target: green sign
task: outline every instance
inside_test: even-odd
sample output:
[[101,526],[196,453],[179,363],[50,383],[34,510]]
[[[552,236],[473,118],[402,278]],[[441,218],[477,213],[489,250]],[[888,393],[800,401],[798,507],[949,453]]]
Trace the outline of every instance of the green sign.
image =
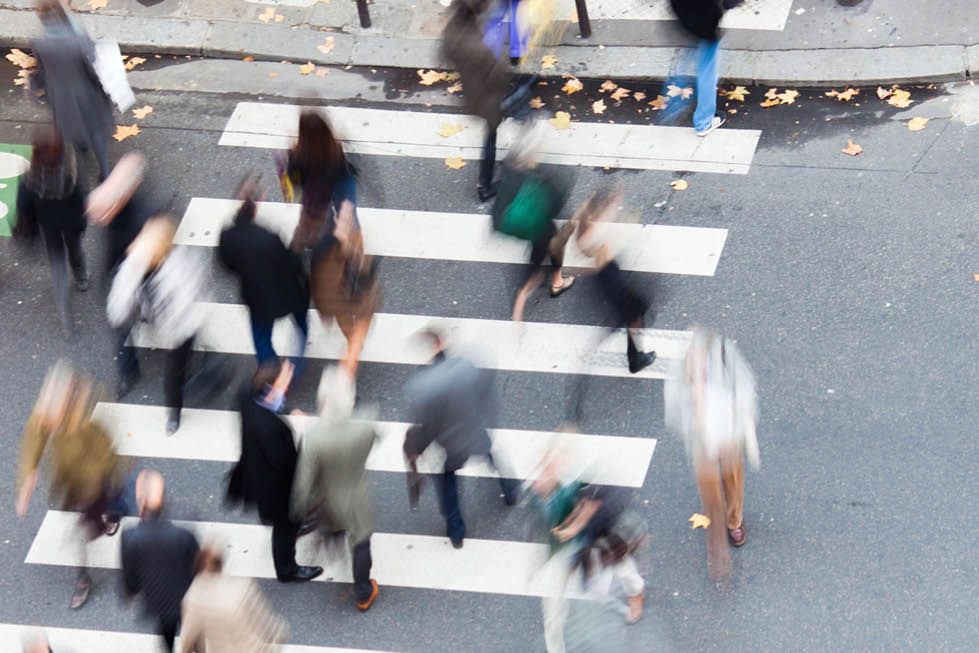
[[26,145],[0,143],[0,236],[9,236],[16,219],[16,202],[19,180],[29,167],[32,146]]

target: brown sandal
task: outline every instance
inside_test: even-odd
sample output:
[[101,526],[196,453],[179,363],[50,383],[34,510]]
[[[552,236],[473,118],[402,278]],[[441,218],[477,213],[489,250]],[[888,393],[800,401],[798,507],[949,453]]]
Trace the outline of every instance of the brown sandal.
[[568,275],[563,278],[563,283],[559,286],[551,286],[550,291],[551,298],[556,298],[572,287],[575,281],[576,277],[572,275]]

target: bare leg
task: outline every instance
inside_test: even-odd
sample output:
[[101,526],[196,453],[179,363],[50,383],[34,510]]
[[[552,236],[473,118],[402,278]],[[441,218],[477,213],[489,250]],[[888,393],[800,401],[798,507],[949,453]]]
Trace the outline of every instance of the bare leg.
[[[542,270],[537,270],[530,276],[518,292],[514,305],[512,315],[512,321],[519,322],[523,320],[523,315],[526,302],[531,293],[542,283],[544,274]],[[561,279],[560,274],[560,268],[556,272],[558,279]]]

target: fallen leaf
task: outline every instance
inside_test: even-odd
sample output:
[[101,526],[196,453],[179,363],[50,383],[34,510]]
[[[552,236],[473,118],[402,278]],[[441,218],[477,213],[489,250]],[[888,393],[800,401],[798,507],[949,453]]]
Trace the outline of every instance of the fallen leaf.
[[420,78],[420,84],[428,86],[432,85],[442,80],[441,74],[438,71],[432,70],[425,71],[420,69],[416,72]]
[[445,163],[450,169],[457,170],[462,168],[468,165],[466,161],[460,157],[445,158]]
[[777,94],[777,88],[770,88],[764,95],[765,98],[771,100],[775,99]]
[[884,99],[891,95],[893,91],[890,89],[885,89],[881,87],[877,87],[877,95],[879,99]]
[[863,149],[859,144],[855,144],[852,140],[848,139],[847,142],[847,147],[842,149],[841,152],[851,156],[855,156],[861,153]]
[[777,99],[770,99],[760,103],[760,106],[765,107],[769,107],[774,106],[780,104],[780,101]]
[[558,111],[553,119],[552,117],[548,122],[558,130],[566,130],[570,128],[571,121],[569,112]]
[[[14,85],[26,85],[28,81],[32,75],[32,71],[27,69],[22,69],[18,71],[18,74],[14,81]],[[43,94],[43,88],[42,91]]]
[[642,92],[637,92],[632,95],[632,96],[637,102],[641,102],[647,97],[646,93]]
[[795,102],[795,98],[800,94],[794,90],[787,90],[782,93],[776,96],[782,104],[791,104]]
[[658,95],[656,99],[647,103],[650,106],[656,111],[661,110],[666,108],[668,103],[668,99],[662,95]]
[[900,108],[905,108],[915,101],[910,100],[910,93],[905,90],[897,88],[893,92],[887,101],[891,105]]
[[457,72],[441,72],[440,77],[441,81],[453,82],[457,81],[461,78],[461,74]]
[[141,57],[132,57],[123,65],[128,72],[132,70],[138,65],[145,63],[146,59]]
[[979,281],[979,274],[974,274],[973,277],[974,277],[974,281]]
[[682,179],[678,179],[671,182],[671,187],[673,190],[680,191],[686,190],[688,187],[688,182]]
[[730,114],[737,114],[737,109],[729,109],[728,112]]
[[462,131],[464,126],[461,124],[454,124],[442,123],[441,130],[437,133],[444,138],[448,138]]
[[451,94],[459,92],[463,90],[463,86],[461,82],[458,82],[448,87],[447,87],[446,91]]
[[311,62],[307,61],[307,63],[303,65],[299,66],[299,73],[302,75],[308,75],[315,70],[315,65]]
[[89,9],[93,11],[97,10],[101,8],[106,8],[108,0],[89,0],[88,5]]
[[733,90],[726,92],[725,95],[729,100],[734,100],[744,102],[745,96],[751,94],[745,87],[741,86],[736,86]]
[[268,77],[273,78],[278,76],[280,74],[276,72],[270,72],[269,74],[268,72]]
[[913,117],[907,124],[908,129],[911,131],[919,131],[923,130],[930,119],[921,117]]
[[540,97],[536,97],[529,101],[529,106],[534,109],[538,109],[543,108],[545,104]]
[[131,111],[136,119],[144,119],[147,115],[153,111],[153,107],[149,105],[144,106]]
[[325,68],[320,68],[315,71],[315,75],[319,77],[325,77],[329,74],[329,70]]
[[244,56],[242,60],[246,62],[252,62],[254,61],[254,57],[250,55]]
[[265,11],[257,16],[259,20],[264,23],[268,23],[276,17],[276,10],[272,7],[266,7]]
[[693,89],[690,87],[683,88],[673,85],[668,85],[668,90],[667,97],[674,97],[681,96],[683,100],[690,98],[693,93]]
[[702,528],[706,529],[710,526],[711,520],[706,516],[698,513],[694,513],[688,520],[692,524],[691,528],[694,529],[698,528]]
[[558,61],[556,56],[548,54],[549,55],[543,55],[541,61],[541,65],[542,69],[553,69]]
[[324,54],[328,54],[334,49],[335,45],[335,38],[331,36],[326,38],[323,44],[317,46],[317,50]]
[[116,141],[120,142],[131,136],[139,135],[140,131],[138,125],[134,123],[134,124],[130,126],[116,125],[117,129],[113,137]]
[[592,104],[592,109],[595,114],[602,114],[607,108],[603,100],[598,100]]
[[826,96],[831,97],[835,97],[839,101],[849,101],[854,95],[859,94],[859,89],[849,88],[842,92],[838,92],[834,90],[829,91],[825,93]]
[[619,86],[610,80],[607,80],[600,86],[599,91],[603,93],[607,91],[615,91]]
[[631,90],[621,87],[620,87],[610,95],[611,99],[617,101],[621,101],[631,93]]
[[[280,14],[276,14],[274,18],[275,22],[278,23],[282,22],[284,17]],[[292,28],[295,29],[295,27]]]
[[35,58],[28,55],[20,50],[15,48],[8,54],[4,57],[15,65],[23,69],[33,68],[38,64]]
[[583,89],[583,84],[576,77],[571,77],[567,81],[562,88],[562,91],[568,95],[570,95]]

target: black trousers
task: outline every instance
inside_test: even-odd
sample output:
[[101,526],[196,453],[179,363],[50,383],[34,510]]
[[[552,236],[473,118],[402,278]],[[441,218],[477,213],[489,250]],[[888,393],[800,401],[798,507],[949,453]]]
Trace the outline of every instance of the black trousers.
[[131,325],[127,325],[115,329],[117,346],[116,359],[118,370],[121,378],[140,373],[138,362],[134,348],[126,345],[131,329]]
[[290,577],[296,573],[298,567],[295,557],[295,547],[300,525],[287,521],[273,523],[272,534],[272,549],[274,565],[277,577],[281,580]]
[[68,275],[65,259],[66,250],[68,260],[76,280],[86,274],[86,264],[84,255],[81,245],[81,239],[84,232],[84,225],[80,228],[61,231],[53,229],[47,229],[42,224],[41,229],[44,235],[44,240],[52,275],[55,303],[63,323],[68,326],[71,320],[69,308],[69,292]]
[[165,363],[164,380],[165,403],[169,407],[181,410],[183,403],[183,390],[186,379],[187,365],[191,355],[194,338],[192,337],[182,344],[170,350],[167,354]]
[[487,132],[483,148],[482,159],[480,164],[478,185],[489,190],[492,184],[496,157],[497,127],[491,127],[487,123]]
[[158,623],[158,633],[163,637],[166,646],[166,650],[172,653],[174,649],[174,643],[180,619],[174,618],[172,619],[161,619]]
[[353,546],[352,559],[355,597],[358,602],[363,602],[367,600],[372,592],[373,586],[370,580],[370,574],[372,566],[372,561],[369,537]]

